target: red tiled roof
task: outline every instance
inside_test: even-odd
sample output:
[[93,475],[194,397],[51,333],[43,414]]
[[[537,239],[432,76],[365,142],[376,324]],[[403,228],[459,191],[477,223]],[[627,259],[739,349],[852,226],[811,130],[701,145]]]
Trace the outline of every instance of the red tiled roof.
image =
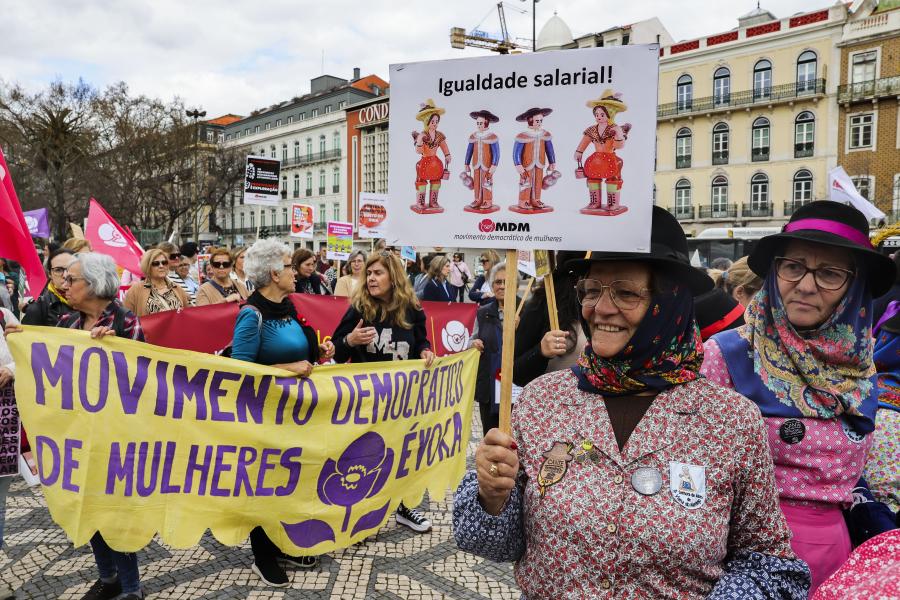
[[241,116],[233,114],[227,114],[217,118],[206,121],[208,124],[215,125],[226,126],[243,119]]

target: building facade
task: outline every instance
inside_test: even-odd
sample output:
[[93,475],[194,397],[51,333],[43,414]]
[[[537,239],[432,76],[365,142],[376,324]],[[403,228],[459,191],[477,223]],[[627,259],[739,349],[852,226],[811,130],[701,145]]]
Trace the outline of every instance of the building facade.
[[362,192],[386,194],[388,190],[388,143],[389,97],[385,96],[364,100],[347,108],[346,137],[346,146],[348,150],[346,186],[347,191],[346,204],[348,214],[353,215],[355,231],[359,229],[356,219],[359,196]]
[[781,19],[760,8],[740,18],[737,29],[660,48],[660,61],[655,190],[655,202],[673,212],[688,233],[695,235],[708,228],[740,226],[760,227],[781,225],[800,205],[827,197],[827,171],[837,163],[838,120],[836,98],[839,80],[840,42],[848,11],[843,4]]
[[840,82],[837,99],[839,105],[838,148],[839,162],[851,177],[859,192],[887,214],[891,223],[900,220],[900,82],[900,3],[877,2],[873,0],[857,0],[851,8],[851,12],[844,27],[840,48]]
[[315,211],[314,241],[305,241],[309,248],[325,240],[326,221],[346,221],[350,215],[346,202],[347,155],[344,149],[347,136],[346,110],[349,105],[364,100],[381,96],[387,87],[385,80],[373,75],[361,78],[356,68],[352,81],[324,74],[311,80],[310,93],[254,112],[250,116],[225,126],[224,143],[246,149],[247,154],[281,159],[281,199],[277,208],[243,204],[242,190],[236,190],[228,207],[220,211],[224,242],[233,245],[249,245],[259,237],[276,237],[299,247],[301,241],[289,237],[291,203],[311,204]]

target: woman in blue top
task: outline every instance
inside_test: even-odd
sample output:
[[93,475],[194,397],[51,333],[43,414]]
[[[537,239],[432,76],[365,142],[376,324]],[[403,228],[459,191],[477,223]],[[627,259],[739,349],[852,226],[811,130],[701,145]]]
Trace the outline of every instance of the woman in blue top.
[[456,289],[449,283],[448,278],[450,271],[450,262],[445,255],[435,256],[431,261],[428,272],[428,279],[423,292],[422,300],[429,301],[448,302],[452,302],[455,295]]
[[[288,247],[274,240],[262,240],[257,242],[245,253],[245,272],[256,288],[240,311],[236,321],[232,345],[232,358],[271,366],[291,372],[300,377],[307,377],[320,359],[330,359],[334,354],[334,345],[329,341],[319,345],[314,330],[303,323],[287,295],[294,292],[295,274]],[[262,527],[258,526],[251,531],[250,538],[254,559],[252,569],[265,583],[277,587],[289,586],[289,580],[284,570],[278,563],[279,559],[302,568],[314,568],[318,563],[318,556],[292,557],[281,552],[268,537]]]

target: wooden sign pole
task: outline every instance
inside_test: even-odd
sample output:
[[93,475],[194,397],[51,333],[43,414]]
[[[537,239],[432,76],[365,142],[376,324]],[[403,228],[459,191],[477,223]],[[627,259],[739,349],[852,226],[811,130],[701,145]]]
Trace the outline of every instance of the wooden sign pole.
[[550,325],[550,330],[559,330],[559,321],[553,277],[552,271],[543,278],[547,301],[549,321]]
[[528,280],[528,283],[522,297],[516,310],[515,318],[517,322],[524,307],[532,288],[535,278],[533,277]]
[[511,434],[511,401],[512,395],[515,334],[515,318],[516,296],[518,285],[518,254],[516,250],[507,250],[506,265],[506,285],[504,299],[504,311],[501,365],[500,408],[499,422],[501,432]]

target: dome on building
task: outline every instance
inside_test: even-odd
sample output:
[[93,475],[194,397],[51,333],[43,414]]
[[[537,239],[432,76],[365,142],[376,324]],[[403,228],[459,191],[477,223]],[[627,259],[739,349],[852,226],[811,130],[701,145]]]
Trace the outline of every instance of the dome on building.
[[738,18],[739,23],[739,27],[745,27],[752,26],[757,24],[769,22],[778,19],[770,11],[760,8],[759,3],[757,7],[748,13]]
[[536,46],[536,50],[551,50],[560,49],[565,46],[574,42],[573,36],[569,27],[558,15],[554,14],[541,29],[537,37]]

